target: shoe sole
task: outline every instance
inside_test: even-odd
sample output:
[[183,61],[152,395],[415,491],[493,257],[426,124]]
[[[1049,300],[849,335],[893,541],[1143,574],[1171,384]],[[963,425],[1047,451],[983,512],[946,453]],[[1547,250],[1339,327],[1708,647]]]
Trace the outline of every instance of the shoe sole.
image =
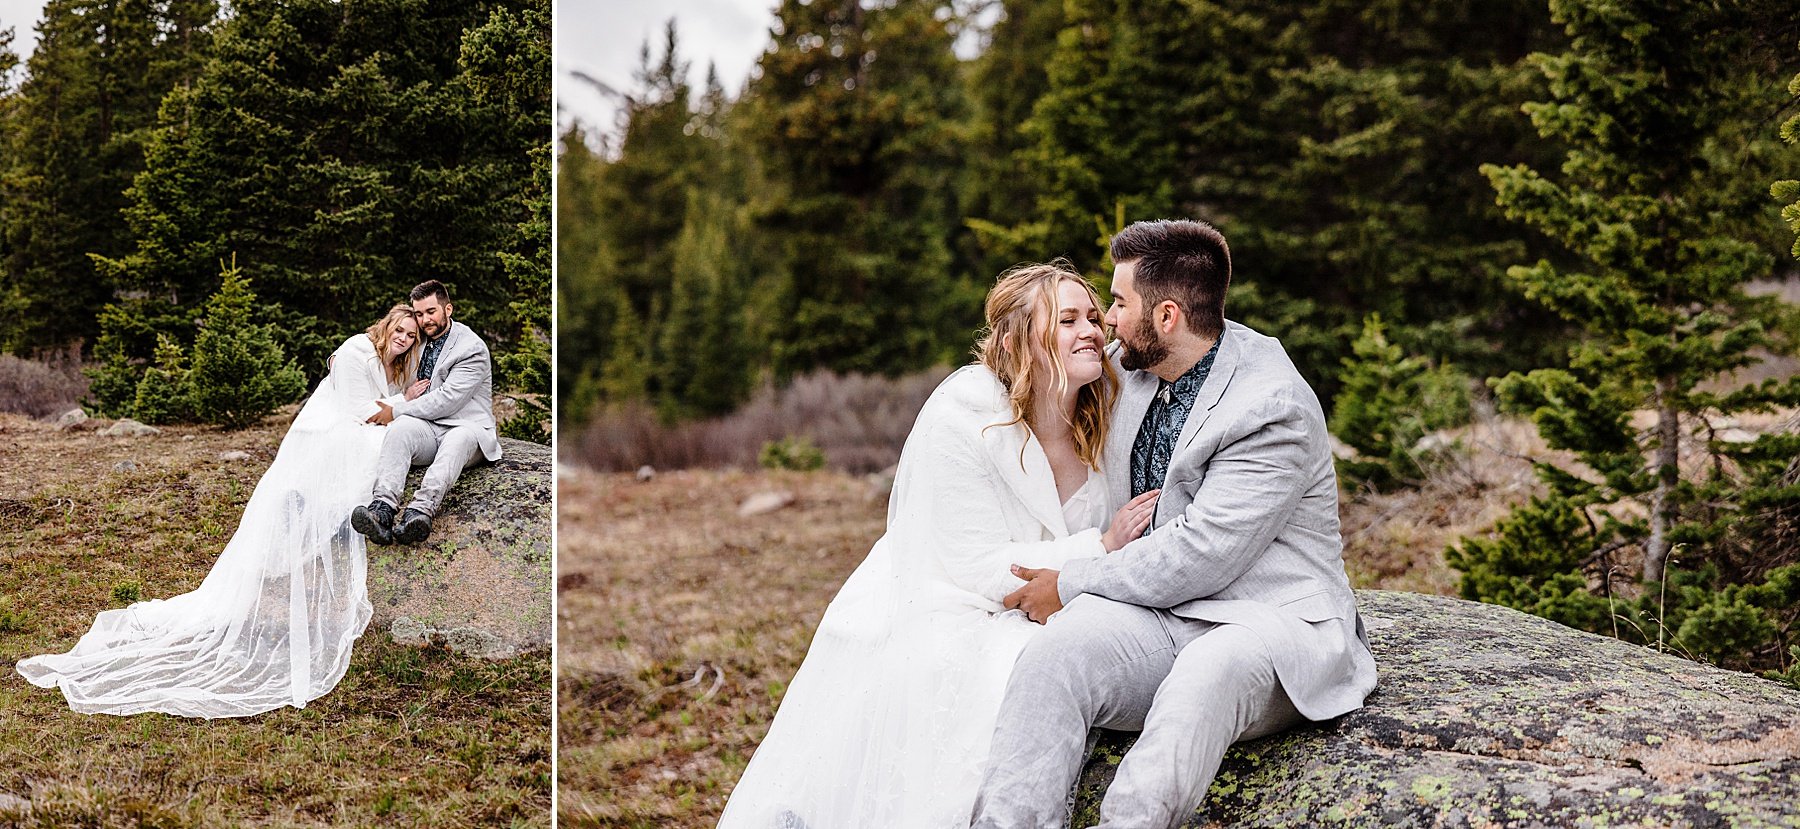
[[414,524],[410,524],[400,528],[395,532],[394,537],[397,542],[407,544],[417,544],[428,538],[430,531],[429,527]]
[[393,540],[392,532],[385,528],[380,526],[366,508],[360,507],[352,512],[351,523],[352,528],[372,542],[383,545],[391,544]]

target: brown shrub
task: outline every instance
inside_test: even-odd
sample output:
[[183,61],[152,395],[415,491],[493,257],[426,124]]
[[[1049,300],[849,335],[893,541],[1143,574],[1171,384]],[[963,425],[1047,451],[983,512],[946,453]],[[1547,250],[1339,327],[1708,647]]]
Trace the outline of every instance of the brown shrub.
[[32,359],[23,358],[10,354],[0,354],[0,412],[22,414],[40,419],[77,407],[79,401],[87,395],[89,381],[81,372],[79,347],[71,346],[65,349],[47,352]]
[[824,452],[829,467],[856,473],[885,469],[897,462],[902,445],[928,395],[950,371],[945,366],[899,378],[818,372],[798,377],[786,388],[763,387],[744,407],[727,416],[673,425],[663,425],[649,406],[634,404],[602,408],[569,444],[573,452],[567,459],[603,471],[630,471],[646,464],[658,469],[709,467],[754,467],[764,443],[788,437],[805,437]]

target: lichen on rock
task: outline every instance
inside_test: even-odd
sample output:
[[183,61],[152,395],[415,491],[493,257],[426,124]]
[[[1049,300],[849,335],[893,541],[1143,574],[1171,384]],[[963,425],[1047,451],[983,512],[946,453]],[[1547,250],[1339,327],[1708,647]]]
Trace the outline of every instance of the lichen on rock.
[[[419,546],[370,546],[368,576],[374,615],[371,627],[388,632],[396,641],[411,644],[438,643],[460,652],[491,658],[503,658],[549,647],[551,634],[552,490],[552,456],[548,446],[502,438],[503,459],[467,469],[444,499],[429,539]],[[415,490],[424,469],[416,468],[409,477],[407,492]]]
[[[1185,827],[1783,826],[1800,828],[1800,690],[1570,628],[1511,609],[1443,597],[1380,591],[1357,592],[1380,673],[1380,684],[1364,708],[1339,718],[1232,747],[1201,808]],[[1074,826],[1093,826],[1101,798],[1134,735],[1101,731],[1078,783]]]

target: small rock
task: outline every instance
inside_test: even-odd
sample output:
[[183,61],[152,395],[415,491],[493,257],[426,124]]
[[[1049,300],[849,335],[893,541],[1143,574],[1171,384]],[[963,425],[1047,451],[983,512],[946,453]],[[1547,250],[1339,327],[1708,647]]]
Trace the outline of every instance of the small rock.
[[795,501],[795,496],[791,492],[769,491],[752,495],[741,503],[737,513],[741,517],[749,517],[774,512],[787,506]]
[[1756,441],[1759,435],[1741,428],[1728,428],[1716,434],[1717,440],[1727,443],[1750,443]]
[[60,430],[67,429],[88,420],[88,416],[82,408],[75,408],[61,414],[56,421],[56,427]]
[[656,471],[651,465],[643,465],[636,470],[636,480],[639,482],[648,482],[654,479]]
[[868,474],[865,478],[868,488],[868,498],[872,501],[879,501],[887,499],[890,495],[897,475],[898,466],[895,464],[882,471]]
[[218,457],[220,461],[230,462],[251,460],[252,456],[249,452],[242,450],[232,450],[221,453]]
[[1457,443],[1454,439],[1440,432],[1435,432],[1422,437],[1413,445],[1411,452],[1418,454],[1433,454],[1451,449]]
[[1356,449],[1341,441],[1335,436],[1328,436],[1333,456],[1340,460],[1354,460],[1359,454]]
[[134,471],[139,467],[134,460],[122,460],[113,465],[112,470],[116,473],[126,473]]
[[397,643],[419,646],[435,644],[466,655],[489,659],[503,659],[518,655],[521,650],[489,631],[471,627],[432,628],[411,617],[400,616],[395,619],[389,629],[390,635]]
[[29,800],[16,796],[0,792],[0,817],[6,817],[12,819],[21,819],[29,816],[32,810],[32,804]]
[[105,436],[122,436],[129,437],[146,436],[160,434],[160,429],[128,418],[117,421],[99,433]]

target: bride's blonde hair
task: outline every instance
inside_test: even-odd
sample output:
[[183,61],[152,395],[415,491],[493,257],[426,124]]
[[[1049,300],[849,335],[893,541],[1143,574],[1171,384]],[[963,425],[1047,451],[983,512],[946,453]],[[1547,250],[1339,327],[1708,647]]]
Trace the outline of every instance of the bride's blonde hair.
[[415,335],[413,343],[399,359],[387,360],[386,351],[389,343],[403,320],[415,319],[415,313],[408,305],[396,304],[389,309],[385,315],[366,329],[366,334],[374,344],[378,359],[382,360],[385,374],[390,383],[403,383],[415,374],[421,357],[422,336]]
[[[1033,411],[1039,388],[1046,387],[1063,394],[1070,382],[1063,356],[1056,347],[1057,289],[1064,281],[1080,285],[1098,310],[1101,306],[1096,290],[1067,260],[1057,259],[1050,263],[1018,265],[1001,274],[986,300],[986,332],[974,347],[977,360],[993,372],[1005,387],[1014,418],[1001,426],[1033,421],[1039,413]],[[1102,376],[1080,388],[1070,424],[1077,456],[1090,467],[1097,470],[1119,384],[1109,360],[1102,359]],[[1046,374],[1033,356],[1032,342],[1038,343],[1049,359],[1050,371]]]

